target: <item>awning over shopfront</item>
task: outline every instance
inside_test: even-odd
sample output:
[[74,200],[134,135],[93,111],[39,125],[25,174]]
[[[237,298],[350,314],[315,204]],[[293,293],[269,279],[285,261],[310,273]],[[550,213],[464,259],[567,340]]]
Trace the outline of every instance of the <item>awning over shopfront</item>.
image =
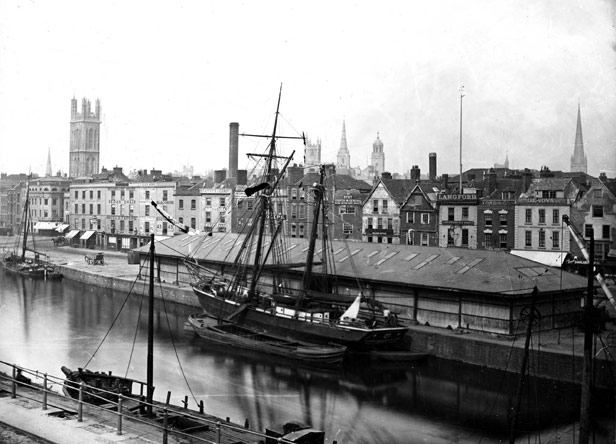
[[560,268],[562,265],[568,253],[569,252],[557,251],[541,251],[519,250],[511,250],[511,254],[543,264],[548,266]]
[[36,230],[55,230],[59,224],[58,222],[39,222],[35,223],[34,228]]
[[69,227],[69,225],[67,224],[61,224],[54,229],[59,232],[63,232],[65,229]]
[[96,232],[94,231],[86,231],[80,238],[80,240],[87,240]]
[[79,232],[81,230],[71,230],[65,237],[65,239],[71,239],[76,236]]

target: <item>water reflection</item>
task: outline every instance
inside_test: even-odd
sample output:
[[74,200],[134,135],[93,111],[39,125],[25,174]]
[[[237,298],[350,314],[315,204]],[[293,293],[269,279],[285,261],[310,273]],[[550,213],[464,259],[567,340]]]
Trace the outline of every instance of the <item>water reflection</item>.
[[[172,402],[180,404],[186,394],[190,396],[193,410],[202,399],[207,411],[241,423],[247,418],[252,426],[262,430],[271,425],[290,420],[299,420],[325,431],[329,442],[411,443],[416,442],[496,442],[507,439],[507,414],[513,405],[517,376],[510,374],[433,359],[415,363],[385,363],[377,365],[362,358],[353,358],[342,368],[310,368],[257,354],[217,347],[185,333],[184,328],[185,317],[195,309],[168,303],[157,302],[154,324],[155,338],[155,399],[164,400],[168,391],[172,391]],[[79,367],[92,359],[88,367],[93,370],[110,370],[141,380],[145,379],[147,328],[147,294],[134,294],[127,300],[125,294],[68,281],[34,281],[0,273],[0,320],[3,330],[0,340],[0,359],[62,377],[60,366]],[[554,429],[575,423],[579,410],[579,391],[569,386],[530,378],[520,418],[522,435],[541,431],[544,442]]]

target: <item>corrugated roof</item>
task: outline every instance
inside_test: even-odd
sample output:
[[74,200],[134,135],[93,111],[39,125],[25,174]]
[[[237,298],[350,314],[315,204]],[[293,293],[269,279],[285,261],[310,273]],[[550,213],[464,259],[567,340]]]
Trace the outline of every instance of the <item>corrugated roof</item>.
[[[442,288],[452,291],[472,291],[478,293],[493,293],[508,295],[529,293],[535,284],[541,292],[557,292],[562,290],[585,289],[587,284],[584,277],[539,264],[530,260],[499,251],[477,250],[385,244],[332,241],[334,251],[339,252],[340,259],[335,262],[338,275],[354,278],[356,270],[358,276],[371,281],[393,282],[411,287],[427,287]],[[234,260],[244,235],[215,233],[210,237],[205,234],[189,235],[178,235],[156,243],[157,254],[175,257],[190,257],[205,261],[221,262]],[[287,246],[297,245],[287,252],[290,263],[304,263],[307,239],[286,238]],[[540,269],[544,272],[526,273],[526,269]],[[316,252],[315,261],[320,262],[320,253]],[[149,246],[138,249],[146,254]],[[348,259],[349,255],[353,255],[353,262]]]

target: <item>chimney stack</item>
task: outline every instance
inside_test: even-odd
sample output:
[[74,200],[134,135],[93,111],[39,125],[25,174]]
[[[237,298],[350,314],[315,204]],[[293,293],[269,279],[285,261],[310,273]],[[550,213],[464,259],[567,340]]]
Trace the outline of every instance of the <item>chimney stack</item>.
[[437,172],[437,154],[435,153],[429,153],[429,179],[430,181],[434,181],[436,180]]
[[444,190],[447,191],[448,189],[448,174],[442,174],[441,179],[442,177],[442,185]]
[[410,172],[410,179],[416,182],[416,183],[420,181],[420,168],[417,166],[419,165],[413,165]]
[[239,123],[235,122],[231,122],[229,126],[230,126],[229,140],[229,165],[227,179],[237,179],[238,163],[238,143]]

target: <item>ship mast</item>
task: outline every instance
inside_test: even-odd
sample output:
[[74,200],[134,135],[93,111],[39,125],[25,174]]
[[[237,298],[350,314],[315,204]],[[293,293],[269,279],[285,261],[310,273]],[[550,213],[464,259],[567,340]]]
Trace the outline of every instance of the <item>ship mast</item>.
[[[302,283],[302,288],[304,291],[310,289],[310,283],[312,276],[312,270],[314,262],[314,254],[316,242],[319,219],[324,191],[324,166],[320,165],[320,174],[319,183],[315,185],[313,191],[315,194],[315,201],[313,215],[313,220],[309,240],[309,247],[307,251],[306,261],[306,265]],[[297,299],[296,306],[300,305],[302,297],[301,294]],[[323,251],[325,255],[325,247]]]
[[28,222],[29,208],[29,179],[27,185],[26,197],[24,205],[23,214],[23,223],[22,227],[23,233],[23,240],[22,249],[21,262],[25,261],[25,255],[27,247],[28,228],[29,220]]

